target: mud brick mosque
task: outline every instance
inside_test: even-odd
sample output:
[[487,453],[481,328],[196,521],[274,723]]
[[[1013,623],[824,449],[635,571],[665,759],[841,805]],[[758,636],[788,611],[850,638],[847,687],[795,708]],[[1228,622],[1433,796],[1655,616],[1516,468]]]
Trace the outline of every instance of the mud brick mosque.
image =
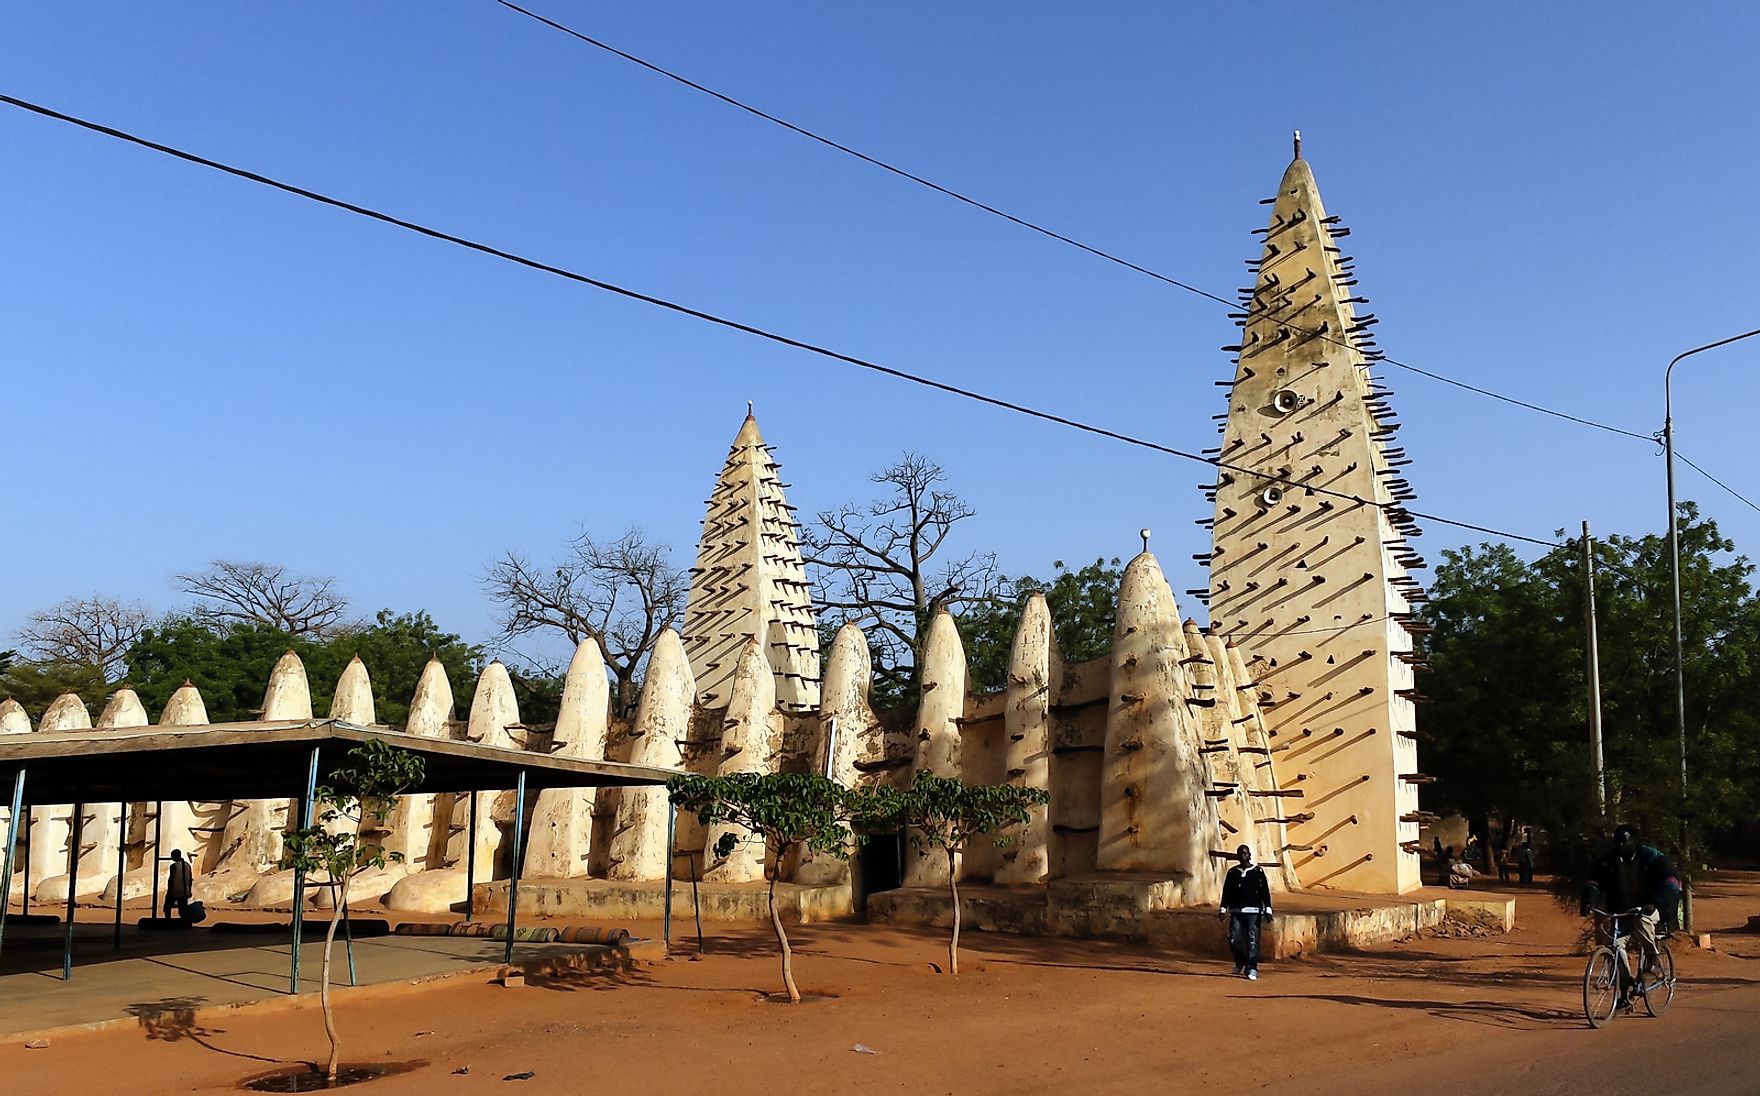
[[[1243,306],[1213,486],[1209,570],[1207,630],[1185,619],[1156,559],[1146,551],[1129,562],[1121,582],[1113,650],[1097,660],[1065,663],[1044,598],[1031,596],[1018,620],[1005,689],[974,694],[954,618],[935,615],[923,645],[920,706],[910,727],[884,726],[869,706],[869,644],[855,624],[841,628],[823,657],[792,509],[755,418],[741,424],[709,497],[684,620],[657,643],[633,718],[611,718],[606,668],[591,641],[573,655],[554,728],[524,726],[505,667],[491,662],[466,696],[434,661],[419,679],[404,734],[701,772],[820,771],[846,783],[905,781],[919,768],[974,781],[1043,787],[1050,795],[1007,848],[972,850],[956,868],[963,880],[1048,898],[1028,930],[1103,933],[1117,912],[1215,905],[1227,850],[1250,843],[1277,888],[1399,895],[1418,887],[1419,772],[1414,700],[1415,537],[1387,393],[1370,373],[1372,316],[1362,313],[1351,266],[1299,147],[1275,194]],[[640,914],[685,851],[710,896],[706,915],[741,916],[767,869],[754,843],[717,859],[716,836],[685,815],[672,822],[664,789],[547,790],[534,797],[520,877],[535,911],[597,909]],[[281,862],[290,802],[254,800],[85,806],[78,871],[29,880],[35,902],[149,894],[153,838],[193,853],[198,896],[212,906],[287,906],[295,883]],[[402,910],[444,912],[470,887],[489,905],[512,872],[513,792],[405,796],[374,838],[406,860],[354,885],[357,898]],[[95,720],[77,696],[59,697],[34,727],[15,701],[0,702],[0,733],[109,732],[152,722],[133,691],[122,687]],[[850,913],[872,865],[808,858],[778,866],[800,917]],[[261,724],[315,719],[304,666],[289,652],[266,681]],[[38,865],[66,865],[73,807],[34,807],[30,859]],[[370,669],[356,659],[339,680],[328,718],[375,725]],[[905,889],[945,885],[946,860],[890,849]],[[206,725],[202,697],[186,685],[157,716],[161,725]]]

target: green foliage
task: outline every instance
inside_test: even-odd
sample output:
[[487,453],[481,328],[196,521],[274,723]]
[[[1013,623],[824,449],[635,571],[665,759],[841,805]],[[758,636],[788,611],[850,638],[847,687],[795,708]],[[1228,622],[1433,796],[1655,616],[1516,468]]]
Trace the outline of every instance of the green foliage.
[[336,907],[325,934],[320,989],[324,1024],[330,1047],[326,1076],[334,1083],[338,1075],[339,1045],[330,999],[330,967],[336,929],[346,912],[350,882],[359,872],[405,859],[401,852],[387,852],[370,834],[381,829],[396,796],[421,783],[425,775],[425,761],[420,754],[373,739],[349,750],[347,763],[331,771],[329,782],[313,790],[315,822],[288,835],[285,843],[292,867],[309,875],[319,874],[338,884]]
[[253,719],[261,706],[270,671],[284,652],[291,649],[308,660],[316,645],[262,624],[236,624],[221,634],[188,619],[168,621],[145,632],[128,655],[128,678],[151,716],[156,715],[186,678],[199,689],[211,722],[232,722]]
[[[714,777],[685,774],[669,779],[667,787],[673,805],[695,814],[702,825],[729,824],[739,826],[764,840],[770,864],[768,904],[781,958],[783,982],[790,1002],[799,1002],[802,998],[793,977],[791,947],[777,906],[776,889],[780,866],[790,851],[798,847],[846,860],[851,847],[863,839],[848,824],[866,800],[828,778],[815,774],[775,773],[741,773]],[[731,830],[717,839],[716,855],[727,857],[742,838]]]
[[558,717],[566,674],[539,669],[520,670],[508,665],[508,673],[522,721],[528,725],[554,723]]
[[[321,678],[324,695],[324,710],[328,711],[329,695],[349,660],[358,655],[367,667],[373,687],[377,722],[401,726],[408,718],[408,707],[420,675],[430,658],[439,658],[454,690],[467,689],[484,655],[479,647],[464,643],[458,635],[442,631],[426,611],[398,614],[382,608],[371,624],[327,641],[316,663],[315,693]],[[314,674],[314,666],[308,663],[308,678]]]
[[213,723],[257,719],[271,669],[285,651],[293,650],[305,665],[315,713],[327,713],[336,680],[357,653],[367,665],[374,695],[377,721],[394,725],[404,723],[419,675],[430,657],[439,657],[455,690],[467,686],[483,653],[440,629],[427,613],[397,614],[382,609],[370,625],[324,640],[297,637],[261,623],[237,623],[220,632],[191,620],[176,620],[145,632],[128,655],[129,678],[150,713],[157,713],[186,678],[198,687]]
[[[1583,578],[1580,541],[1527,562],[1503,545],[1445,551],[1421,617],[1435,629],[1427,641],[1433,674],[1419,685],[1432,701],[1419,711],[1424,769],[1442,778],[1425,796],[1428,810],[1458,809],[1472,819],[1498,813],[1544,826],[1554,833],[1554,846],[1605,828],[1595,813],[1588,742]],[[1679,508],[1689,779],[1690,848],[1703,848],[1707,839],[1760,809],[1760,601],[1749,583],[1754,568],[1689,502]],[[1679,850],[1681,798],[1673,668],[1670,563],[1666,536],[1613,537],[1597,544],[1596,585],[1610,816],[1638,824],[1653,842]]]
[[114,687],[106,682],[102,669],[88,664],[61,660],[39,662],[23,660],[9,662],[0,673],[0,699],[11,697],[24,707],[35,725],[51,702],[63,693],[76,693],[94,713],[102,709]]
[[910,829],[912,844],[920,848],[932,848],[948,852],[962,852],[974,839],[987,836],[999,848],[1012,843],[1014,836],[999,833],[1005,828],[1028,821],[1030,807],[1050,801],[1045,789],[1015,785],[968,784],[956,778],[938,776],[926,770],[918,772],[909,788],[902,790],[876,790],[878,803],[867,813],[869,818],[887,818]]
[[[849,790],[822,775],[790,773],[740,773],[714,777],[686,774],[669,779],[667,786],[673,804],[694,814],[703,825],[728,824],[740,826],[765,841],[768,852],[778,859],[796,846],[842,859],[848,858],[850,844],[859,838],[848,825],[857,806]],[[735,832],[724,834],[716,855],[727,856],[739,839]]]
[[1002,580],[1002,594],[963,614],[958,623],[968,659],[968,678],[974,688],[995,689],[1005,686],[1014,634],[1029,596],[1036,592],[1045,595],[1058,648],[1067,662],[1082,662],[1105,655],[1112,647],[1116,618],[1117,594],[1123,575],[1118,558],[1100,559],[1075,571],[1068,570],[1063,561],[1054,561],[1055,576],[1048,582],[1029,576]]
[[374,739],[348,751],[349,763],[331,772],[329,782],[317,788],[314,795],[314,824],[287,835],[286,844],[292,868],[342,881],[367,868],[380,868],[403,859],[403,853],[388,852],[360,832],[380,829],[395,797],[422,782],[426,764],[419,754]]

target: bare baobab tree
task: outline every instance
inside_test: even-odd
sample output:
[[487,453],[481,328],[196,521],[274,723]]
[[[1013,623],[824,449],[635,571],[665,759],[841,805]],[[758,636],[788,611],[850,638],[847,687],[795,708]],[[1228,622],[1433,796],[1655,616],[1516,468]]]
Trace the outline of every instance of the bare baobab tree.
[[549,568],[538,567],[519,553],[509,552],[492,565],[483,582],[488,595],[502,610],[502,629],[505,639],[546,631],[559,632],[575,644],[595,641],[614,679],[613,703],[619,715],[633,710],[638,696],[640,676],[647,657],[663,631],[681,618],[689,589],[688,574],[672,565],[667,547],[648,544],[640,529],[631,529],[615,540],[603,543],[585,532],[571,545],[570,554]]
[[334,577],[290,574],[284,566],[253,561],[213,560],[204,571],[175,574],[174,581],[183,592],[197,599],[190,614],[198,621],[220,632],[236,623],[262,623],[294,635],[326,636],[341,629],[349,602],[334,589]]
[[115,599],[96,595],[86,598],[69,598],[49,608],[32,613],[14,636],[23,652],[35,660],[46,662],[64,662],[97,668],[107,681],[119,680],[125,667],[127,654],[150,623],[149,613],[141,603],[124,603]]
[[869,477],[887,492],[867,505],[850,504],[817,514],[816,524],[803,531],[803,557],[814,570],[815,609],[822,626],[832,629],[853,621],[865,629],[875,654],[876,695],[901,699],[908,696],[915,681],[920,641],[933,614],[943,607],[953,612],[990,599],[998,580],[994,553],[970,552],[952,559],[941,555],[955,526],[976,514],[973,508],[956,494],[937,486],[945,481],[945,470],[927,457],[908,451],[899,461]]

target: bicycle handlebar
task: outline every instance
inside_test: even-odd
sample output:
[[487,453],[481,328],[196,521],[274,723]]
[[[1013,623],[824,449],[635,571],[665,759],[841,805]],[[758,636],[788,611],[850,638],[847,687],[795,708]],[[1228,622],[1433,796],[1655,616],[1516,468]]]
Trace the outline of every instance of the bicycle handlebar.
[[1589,911],[1592,916],[1596,916],[1613,918],[1630,916],[1643,913],[1645,907],[1641,905],[1625,911],[1616,913],[1605,910],[1594,908]]

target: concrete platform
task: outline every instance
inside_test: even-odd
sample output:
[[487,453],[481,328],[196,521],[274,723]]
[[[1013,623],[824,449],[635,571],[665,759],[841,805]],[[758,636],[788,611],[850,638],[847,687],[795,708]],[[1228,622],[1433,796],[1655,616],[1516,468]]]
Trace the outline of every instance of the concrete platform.
[[[1120,873],[1057,880],[1045,887],[999,887],[986,884],[961,884],[961,925],[969,930],[1122,939],[1195,955],[1215,955],[1227,932],[1212,908],[1166,908],[1169,881]],[[1262,935],[1262,954],[1269,958],[1287,958],[1307,953],[1364,948],[1396,940],[1441,922],[1453,901],[1459,910],[1474,909],[1500,919],[1506,932],[1515,922],[1515,899],[1498,896],[1449,897],[1423,891],[1403,896],[1362,895],[1333,891],[1311,891],[1276,896],[1277,913]],[[900,888],[868,897],[868,919],[877,923],[945,928],[951,925],[951,900],[943,888]]]
[[[521,880],[519,894],[520,917],[576,919],[599,924],[614,924],[633,920],[656,921],[664,918],[665,887],[663,883],[623,883],[593,878],[561,880]],[[805,923],[850,917],[855,911],[852,886],[847,882],[823,886],[782,883],[777,888],[779,910],[785,923]],[[698,883],[698,897],[704,922],[769,922],[767,886],[762,882],[745,884]],[[509,888],[506,880],[476,885],[473,894],[473,916],[490,919],[506,914]],[[694,918],[691,884],[674,880],[672,896],[672,920],[689,921]]]
[[1444,899],[1448,915],[1478,921],[1505,933],[1514,929],[1516,918],[1516,898],[1493,894],[1464,895],[1456,891]]
[[[0,965],[0,1037],[100,1029],[112,1026],[151,1026],[170,1017],[182,1022],[240,1007],[317,1008],[322,940],[307,941],[301,949],[302,994],[287,994],[291,944],[284,935],[252,937],[206,931],[152,932],[125,927],[121,950],[113,949],[111,925],[83,921],[76,924],[73,980],[61,981],[62,926],[24,926],[8,921]],[[359,987],[350,987],[341,938],[333,954],[332,991],[335,997],[403,992],[437,980],[471,976],[487,981],[499,971],[504,952],[502,943],[480,938],[383,936],[354,942]],[[660,941],[631,940],[620,946],[515,943],[514,964],[530,976],[604,968],[616,969],[665,957]]]

